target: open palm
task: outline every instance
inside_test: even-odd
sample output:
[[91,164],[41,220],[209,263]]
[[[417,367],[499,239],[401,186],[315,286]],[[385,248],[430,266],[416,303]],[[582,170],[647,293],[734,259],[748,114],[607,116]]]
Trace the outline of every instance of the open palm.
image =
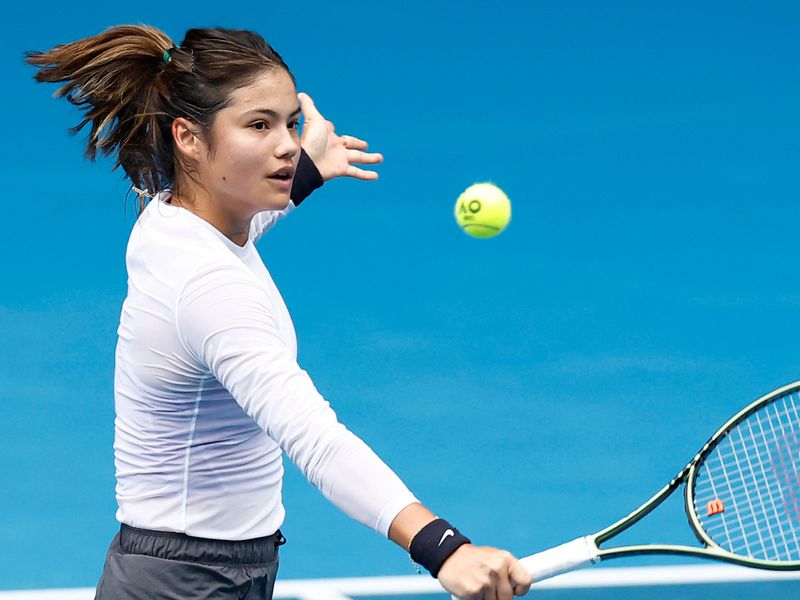
[[376,180],[378,173],[360,168],[354,165],[380,164],[384,157],[379,153],[364,152],[368,146],[366,141],[347,135],[336,135],[334,125],[319,112],[310,96],[301,92],[298,96],[303,113],[304,123],[300,144],[312,160],[325,181],[338,177],[351,177],[362,180]]

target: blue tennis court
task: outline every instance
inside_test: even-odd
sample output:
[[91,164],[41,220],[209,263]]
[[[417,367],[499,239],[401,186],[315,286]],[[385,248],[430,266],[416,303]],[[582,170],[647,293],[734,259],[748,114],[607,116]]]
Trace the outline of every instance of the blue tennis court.
[[[674,476],[722,421],[765,392],[800,378],[800,359],[793,333],[800,325],[797,246],[800,80],[796,64],[800,7],[794,2],[655,5],[629,2],[460,3],[355,3],[166,4],[146,1],[135,4],[13,5],[5,50],[0,58],[11,83],[4,97],[6,142],[2,148],[6,209],[0,225],[0,423],[6,424],[0,466],[6,481],[0,500],[0,594],[16,590],[83,590],[94,586],[116,528],[113,453],[113,359],[120,308],[126,292],[125,245],[136,215],[135,198],[108,160],[83,161],[83,139],[65,132],[79,120],[72,107],[51,98],[54,88],[35,83],[21,56],[122,23],[151,23],[179,38],[188,27],[216,25],[257,29],[277,48],[335,130],[365,138],[386,157],[377,182],[332,181],[262,239],[259,249],[292,314],[299,341],[299,361],[348,427],[369,443],[423,501],[481,544],[500,546],[522,556],[598,530],[635,508]],[[408,555],[330,506],[287,459],[284,493],[287,514],[280,577],[286,581],[414,575]],[[798,580],[613,587],[545,587],[530,595],[545,598],[759,598],[798,595]],[[507,231],[488,241],[468,237],[454,224],[453,207],[460,192],[475,181],[494,181],[511,197],[513,216]],[[646,542],[694,543],[678,498],[631,530],[630,539]],[[675,566],[686,561],[640,557],[608,565],[621,568]]]

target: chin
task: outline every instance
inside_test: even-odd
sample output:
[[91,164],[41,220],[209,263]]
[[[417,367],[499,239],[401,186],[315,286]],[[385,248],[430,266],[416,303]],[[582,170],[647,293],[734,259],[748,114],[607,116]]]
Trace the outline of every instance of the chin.
[[259,202],[258,212],[270,210],[276,211],[285,209],[288,205],[290,201],[290,195],[288,192],[284,194],[271,194],[261,202]]
[[273,204],[275,208],[271,210],[282,210],[286,208],[289,204],[291,199],[289,192],[283,196],[275,200]]

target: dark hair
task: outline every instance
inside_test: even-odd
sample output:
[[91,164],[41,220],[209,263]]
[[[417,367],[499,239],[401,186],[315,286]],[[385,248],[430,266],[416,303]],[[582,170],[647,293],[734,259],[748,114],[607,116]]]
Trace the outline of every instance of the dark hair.
[[154,27],[125,25],[111,28],[97,35],[59,46],[47,51],[26,53],[26,62],[39,68],[34,76],[38,82],[64,82],[54,96],[65,98],[83,111],[83,120],[70,130],[73,134],[92,124],[85,155],[92,161],[99,151],[104,156],[116,155],[115,168],[121,166],[135,187],[151,194],[170,187],[177,194],[178,176],[185,167],[175,157],[171,129],[174,118],[184,117],[208,131],[216,113],[227,105],[233,91],[250,83],[265,70],[282,69],[294,80],[288,67],[279,54],[259,35],[249,31],[218,28],[190,29],[177,48],[167,35]]

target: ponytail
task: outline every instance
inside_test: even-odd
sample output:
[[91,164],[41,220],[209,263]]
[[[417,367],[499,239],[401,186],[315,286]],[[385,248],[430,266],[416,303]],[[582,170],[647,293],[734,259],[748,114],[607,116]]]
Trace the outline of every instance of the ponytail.
[[99,34],[41,52],[26,52],[26,62],[38,68],[34,78],[40,82],[63,83],[54,96],[66,99],[82,111],[83,120],[70,130],[74,135],[90,124],[85,155],[92,161],[98,154],[115,157],[115,168],[121,167],[139,194],[143,208],[144,198],[170,187],[176,194],[180,173],[189,169],[177,161],[173,149],[171,127],[175,118],[183,117],[206,129],[210,128],[215,113],[227,105],[232,91],[249,83],[264,70],[281,69],[292,76],[283,59],[257,34],[247,31],[216,28],[189,30],[180,46],[176,46],[166,34],[151,26],[124,25],[111,28]]
[[121,166],[135,187],[145,190],[161,190],[165,168],[156,158],[158,130],[157,115],[163,111],[161,98],[164,91],[159,78],[165,64],[162,57],[173,44],[168,36],[155,28],[144,26],[122,26],[109,29],[100,34],[45,51],[26,53],[27,63],[38,67],[36,81],[65,83],[54,93],[57,98],[65,98],[83,112],[83,120],[70,130],[75,135],[87,125],[91,125],[85,156],[92,161],[99,153],[106,156],[116,155],[115,168]]

